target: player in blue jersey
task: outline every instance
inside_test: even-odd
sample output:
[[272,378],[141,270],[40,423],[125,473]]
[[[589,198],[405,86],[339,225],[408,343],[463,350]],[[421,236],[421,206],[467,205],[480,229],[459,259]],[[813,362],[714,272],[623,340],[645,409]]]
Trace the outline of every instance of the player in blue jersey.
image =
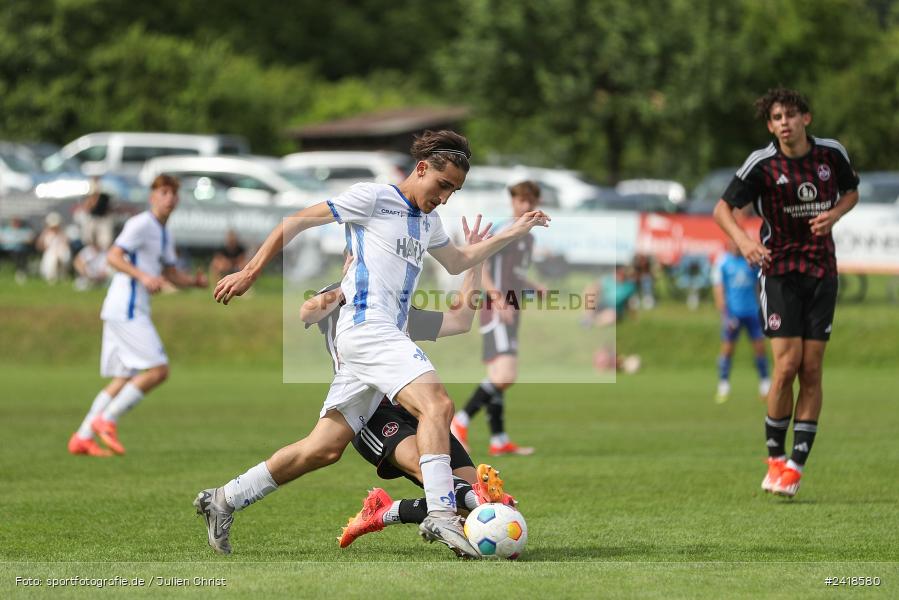
[[753,347],[755,364],[759,377],[759,395],[764,401],[770,387],[768,364],[759,312],[757,294],[758,268],[749,264],[739,251],[735,243],[728,239],[727,244],[727,251],[720,255],[713,268],[712,276],[714,295],[716,307],[721,314],[721,350],[718,360],[718,369],[719,379],[715,402],[721,404],[728,400],[730,392],[730,374],[735,344],[741,330],[745,328]]

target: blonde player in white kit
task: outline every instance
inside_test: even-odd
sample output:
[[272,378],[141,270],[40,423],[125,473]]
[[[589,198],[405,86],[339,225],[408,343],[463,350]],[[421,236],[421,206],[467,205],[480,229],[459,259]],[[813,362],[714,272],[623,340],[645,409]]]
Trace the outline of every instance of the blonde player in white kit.
[[305,229],[336,221],[348,225],[354,260],[340,284],[346,300],[339,317],[335,341],[340,363],[317,425],[307,437],[276,452],[273,456],[223,486],[200,491],[194,504],[206,520],[208,541],[215,551],[230,553],[229,532],[235,510],[240,510],[301,475],[336,462],[384,396],[408,409],[419,421],[417,436],[421,470],[429,514],[419,529],[425,539],[446,544],[460,556],[479,557],[462,532],[461,517],[457,516],[449,453],[449,426],[454,406],[427,355],[404,334],[410,303],[421,272],[424,253],[428,252],[452,274],[458,274],[482,262],[510,242],[527,234],[536,225],[546,226],[549,219],[541,210],[528,213],[495,237],[459,248],[450,241],[435,210],[463,185],[468,170],[470,153],[466,138],[452,131],[427,132],[413,142],[412,156],[417,162],[413,171],[399,186],[363,183],[334,198],[298,212],[278,226],[243,270],[222,279],[215,288],[215,300],[225,303],[249,290],[264,266],[292,239]]
[[[117,423],[122,414],[134,407],[145,395],[168,378],[168,360],[161,340],[150,317],[150,295],[159,291],[166,280],[180,287],[207,287],[206,275],[199,273],[194,277],[176,268],[175,244],[165,225],[178,203],[178,179],[161,174],[153,181],[149,201],[151,208],[129,219],[107,254],[108,264],[116,270],[106,294],[101,313],[103,328],[101,359],[101,375],[113,379],[97,396],[79,428],[70,438],[68,446],[69,453],[96,456],[126,453],[117,435]],[[104,449],[93,440],[95,432],[109,449]]]

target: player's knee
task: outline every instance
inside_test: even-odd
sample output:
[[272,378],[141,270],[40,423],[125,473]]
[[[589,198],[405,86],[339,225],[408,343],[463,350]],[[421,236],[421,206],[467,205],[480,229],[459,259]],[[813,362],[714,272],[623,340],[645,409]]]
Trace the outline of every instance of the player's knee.
[[331,446],[326,446],[317,449],[310,455],[311,462],[315,464],[316,467],[324,467],[335,463],[339,461],[343,452],[343,448]]
[[170,369],[168,365],[163,365],[152,368],[152,373],[153,381],[154,385],[158,385],[162,383],[167,380],[170,374]]
[[788,380],[795,378],[799,371],[801,361],[799,357],[788,356],[786,357],[780,358],[776,361],[775,368],[776,373],[783,379]]
[[820,362],[816,361],[803,362],[799,369],[799,373],[800,383],[804,385],[808,385],[820,383],[822,376],[822,366]]
[[445,391],[442,391],[424,404],[422,412],[424,417],[432,420],[449,423],[452,419],[454,412],[454,405],[452,400]]

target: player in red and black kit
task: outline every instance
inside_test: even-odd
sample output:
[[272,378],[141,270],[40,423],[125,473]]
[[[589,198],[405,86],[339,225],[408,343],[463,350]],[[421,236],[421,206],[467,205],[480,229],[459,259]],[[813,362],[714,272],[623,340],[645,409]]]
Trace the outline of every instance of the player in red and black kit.
[[[755,102],[758,116],[764,118],[775,140],[769,145],[752,153],[737,173],[713,211],[717,223],[732,238],[750,264],[760,264],[760,314],[765,333],[770,339],[774,358],[774,371],[767,399],[767,414],[765,422],[768,470],[761,486],[765,491],[792,498],[797,493],[804,466],[814,440],[822,402],[822,364],[825,347],[831,333],[837,293],[837,271],[832,226],[858,202],[858,176],[852,168],[845,148],[836,140],[812,137],[805,132],[812,119],[807,99],[794,90],[779,88],[771,90]],[[735,220],[731,210],[751,204],[762,218],[761,243],[750,238]],[[792,454],[787,460],[785,442],[791,417],[795,423]],[[792,384],[797,375],[801,386],[794,406]]]
[[[457,412],[451,423],[451,432],[467,447],[467,431],[470,420],[485,406],[488,414],[491,437],[488,451],[491,456],[510,454],[530,455],[534,448],[519,446],[511,441],[505,431],[504,412],[504,392],[517,380],[518,331],[521,318],[521,304],[524,294],[529,292],[544,293],[546,289],[528,280],[527,273],[531,263],[535,238],[530,234],[518,241],[508,245],[485,263],[484,284],[487,299],[481,311],[481,329],[483,344],[483,360],[487,365],[487,376],[478,386],[464,409]],[[509,187],[514,218],[535,209],[540,199],[540,186],[532,181],[525,181]]]

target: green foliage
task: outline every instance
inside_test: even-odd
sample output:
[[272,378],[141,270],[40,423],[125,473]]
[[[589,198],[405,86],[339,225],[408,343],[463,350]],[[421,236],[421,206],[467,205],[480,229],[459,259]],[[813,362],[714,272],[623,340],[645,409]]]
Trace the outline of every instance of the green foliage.
[[477,160],[503,156],[537,164],[578,168],[603,181],[649,175],[695,181],[711,168],[739,164],[752,149],[768,142],[768,133],[752,116],[752,99],[779,83],[798,88],[810,95],[815,117],[812,133],[843,140],[859,169],[895,168],[898,151],[899,9],[885,0],[634,0],[462,0],[450,3],[399,3],[389,0],[361,0],[357,2],[189,2],[158,0],[153,6],[116,0],[6,0],[0,15],[0,138],[66,141],[87,131],[118,128],[232,132],[247,135],[257,152],[282,152],[294,147],[283,135],[290,127],[384,108],[453,102],[472,106],[475,116],[467,125]]

